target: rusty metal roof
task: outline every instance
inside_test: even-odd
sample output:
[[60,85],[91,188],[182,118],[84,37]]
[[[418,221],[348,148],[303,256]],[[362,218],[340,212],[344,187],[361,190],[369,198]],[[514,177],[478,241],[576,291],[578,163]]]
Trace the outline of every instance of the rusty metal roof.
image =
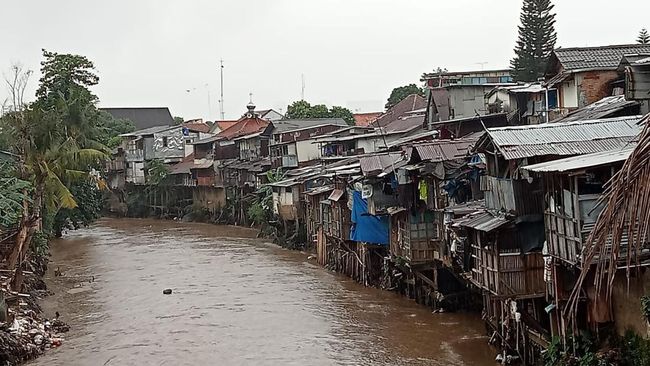
[[387,153],[377,154],[366,156],[361,156],[359,162],[360,162],[361,172],[365,175],[369,175],[373,173],[380,174],[386,169],[394,166],[398,163],[406,160],[404,155],[400,152],[394,153]]
[[[553,122],[564,122],[599,119],[611,116],[625,109],[634,107],[640,104],[638,101],[626,100],[624,95],[620,95],[616,96],[609,96],[570,113],[566,116]],[[636,109],[635,113],[638,113],[638,109]]]
[[554,123],[535,125],[488,128],[487,132],[492,142],[501,154],[508,160],[536,156],[552,155],[563,156],[585,154],[625,147],[635,137],[640,133],[642,126],[638,123],[643,116],[629,116],[595,120]]
[[484,210],[481,210],[453,220],[455,226],[467,227],[484,232],[489,232],[511,222],[512,221],[503,216],[499,216],[488,211]]
[[477,141],[476,137],[471,139],[443,140],[436,140],[429,142],[415,144],[407,150],[410,157],[416,151],[422,161],[440,162],[461,159],[467,156],[470,149],[474,146]]

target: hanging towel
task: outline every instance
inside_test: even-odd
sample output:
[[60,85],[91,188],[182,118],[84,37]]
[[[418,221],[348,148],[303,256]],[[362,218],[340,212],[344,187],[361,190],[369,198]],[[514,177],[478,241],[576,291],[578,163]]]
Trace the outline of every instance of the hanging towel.
[[419,183],[419,198],[424,201],[427,202],[428,198],[428,188],[426,182],[423,180],[422,179]]

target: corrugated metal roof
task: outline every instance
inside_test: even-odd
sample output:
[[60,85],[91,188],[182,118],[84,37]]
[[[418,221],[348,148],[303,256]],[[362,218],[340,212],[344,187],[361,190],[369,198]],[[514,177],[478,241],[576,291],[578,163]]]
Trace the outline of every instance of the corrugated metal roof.
[[389,168],[393,166],[402,160],[406,160],[402,153],[384,153],[382,154],[377,154],[366,156],[360,157],[360,165],[362,173],[367,176],[372,173],[376,173],[378,174],[382,172],[387,168]]
[[617,68],[623,56],[627,54],[637,54],[650,53],[650,44],[629,44],[625,45],[616,45],[595,47],[559,48],[553,51],[564,70],[571,71],[596,70],[611,69],[613,70]]
[[543,124],[539,125],[489,128],[487,131],[493,143],[507,160],[534,156],[555,155],[563,156],[585,154],[625,147],[627,143],[640,133],[642,126],[638,123],[643,116],[630,116],[596,120]]
[[455,226],[467,227],[484,232],[489,232],[511,222],[512,221],[502,216],[495,215],[487,211],[481,210],[460,218],[453,220]]
[[522,168],[522,169],[535,172],[564,172],[604,165],[612,163],[625,161],[630,155],[636,145],[637,144],[630,144],[632,145],[623,149],[618,149],[601,152],[570,157],[547,162],[529,165]]
[[205,161],[198,163],[195,160],[194,162],[190,169],[205,169],[213,167],[214,163],[213,160],[205,160]]
[[335,188],[328,186],[320,186],[322,187],[317,187],[312,189],[305,192],[305,194],[311,196],[320,194],[328,192],[333,190]]
[[580,121],[598,119],[604,118],[612,115],[626,108],[631,107],[638,106],[640,102],[626,100],[624,95],[619,95],[617,96],[609,96],[570,113],[565,117],[555,121],[553,123],[561,122]]
[[471,139],[443,140],[435,140],[431,142],[420,143],[410,148],[409,155],[416,151],[421,160],[425,161],[438,162],[460,159],[466,157],[471,147],[475,145],[477,139]]
[[347,123],[341,118],[309,118],[307,119],[286,119],[274,121],[273,124],[274,125],[273,134],[284,133],[304,129],[312,128],[322,126],[331,125],[335,126],[348,127]]

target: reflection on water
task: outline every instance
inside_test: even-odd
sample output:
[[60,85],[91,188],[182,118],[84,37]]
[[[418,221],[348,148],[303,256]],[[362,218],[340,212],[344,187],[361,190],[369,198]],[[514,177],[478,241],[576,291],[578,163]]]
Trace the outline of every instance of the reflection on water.
[[[283,250],[254,238],[255,232],[240,228],[134,219],[104,219],[94,227],[74,232],[54,244],[50,272],[59,267],[65,276],[49,278],[51,289],[57,293],[42,304],[48,316],[57,311],[73,327],[63,346],[34,361],[33,365],[375,365],[493,365],[494,352],[487,346],[482,323],[478,316],[463,314],[436,314],[392,293],[362,287],[344,277],[330,273],[306,260],[306,254]],[[173,295],[162,295],[164,288],[173,288]]]

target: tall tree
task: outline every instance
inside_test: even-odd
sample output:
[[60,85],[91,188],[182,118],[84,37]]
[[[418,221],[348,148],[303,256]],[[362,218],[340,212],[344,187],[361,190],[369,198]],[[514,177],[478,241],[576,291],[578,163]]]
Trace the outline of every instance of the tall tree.
[[522,11],[520,17],[521,24],[518,28],[519,34],[515,49],[515,56],[511,61],[511,65],[513,76],[516,81],[535,81],[544,75],[548,59],[555,46],[557,35],[555,29],[555,13],[551,13],[554,7],[550,0],[524,0]]
[[410,84],[404,86],[398,87],[393,89],[389,97],[385,106],[386,109],[389,109],[410,95],[416,94],[424,97],[424,90],[415,84]]
[[647,29],[645,28],[643,28],[639,33],[639,35],[637,39],[637,43],[642,44],[650,44],[650,34],[649,34]]

